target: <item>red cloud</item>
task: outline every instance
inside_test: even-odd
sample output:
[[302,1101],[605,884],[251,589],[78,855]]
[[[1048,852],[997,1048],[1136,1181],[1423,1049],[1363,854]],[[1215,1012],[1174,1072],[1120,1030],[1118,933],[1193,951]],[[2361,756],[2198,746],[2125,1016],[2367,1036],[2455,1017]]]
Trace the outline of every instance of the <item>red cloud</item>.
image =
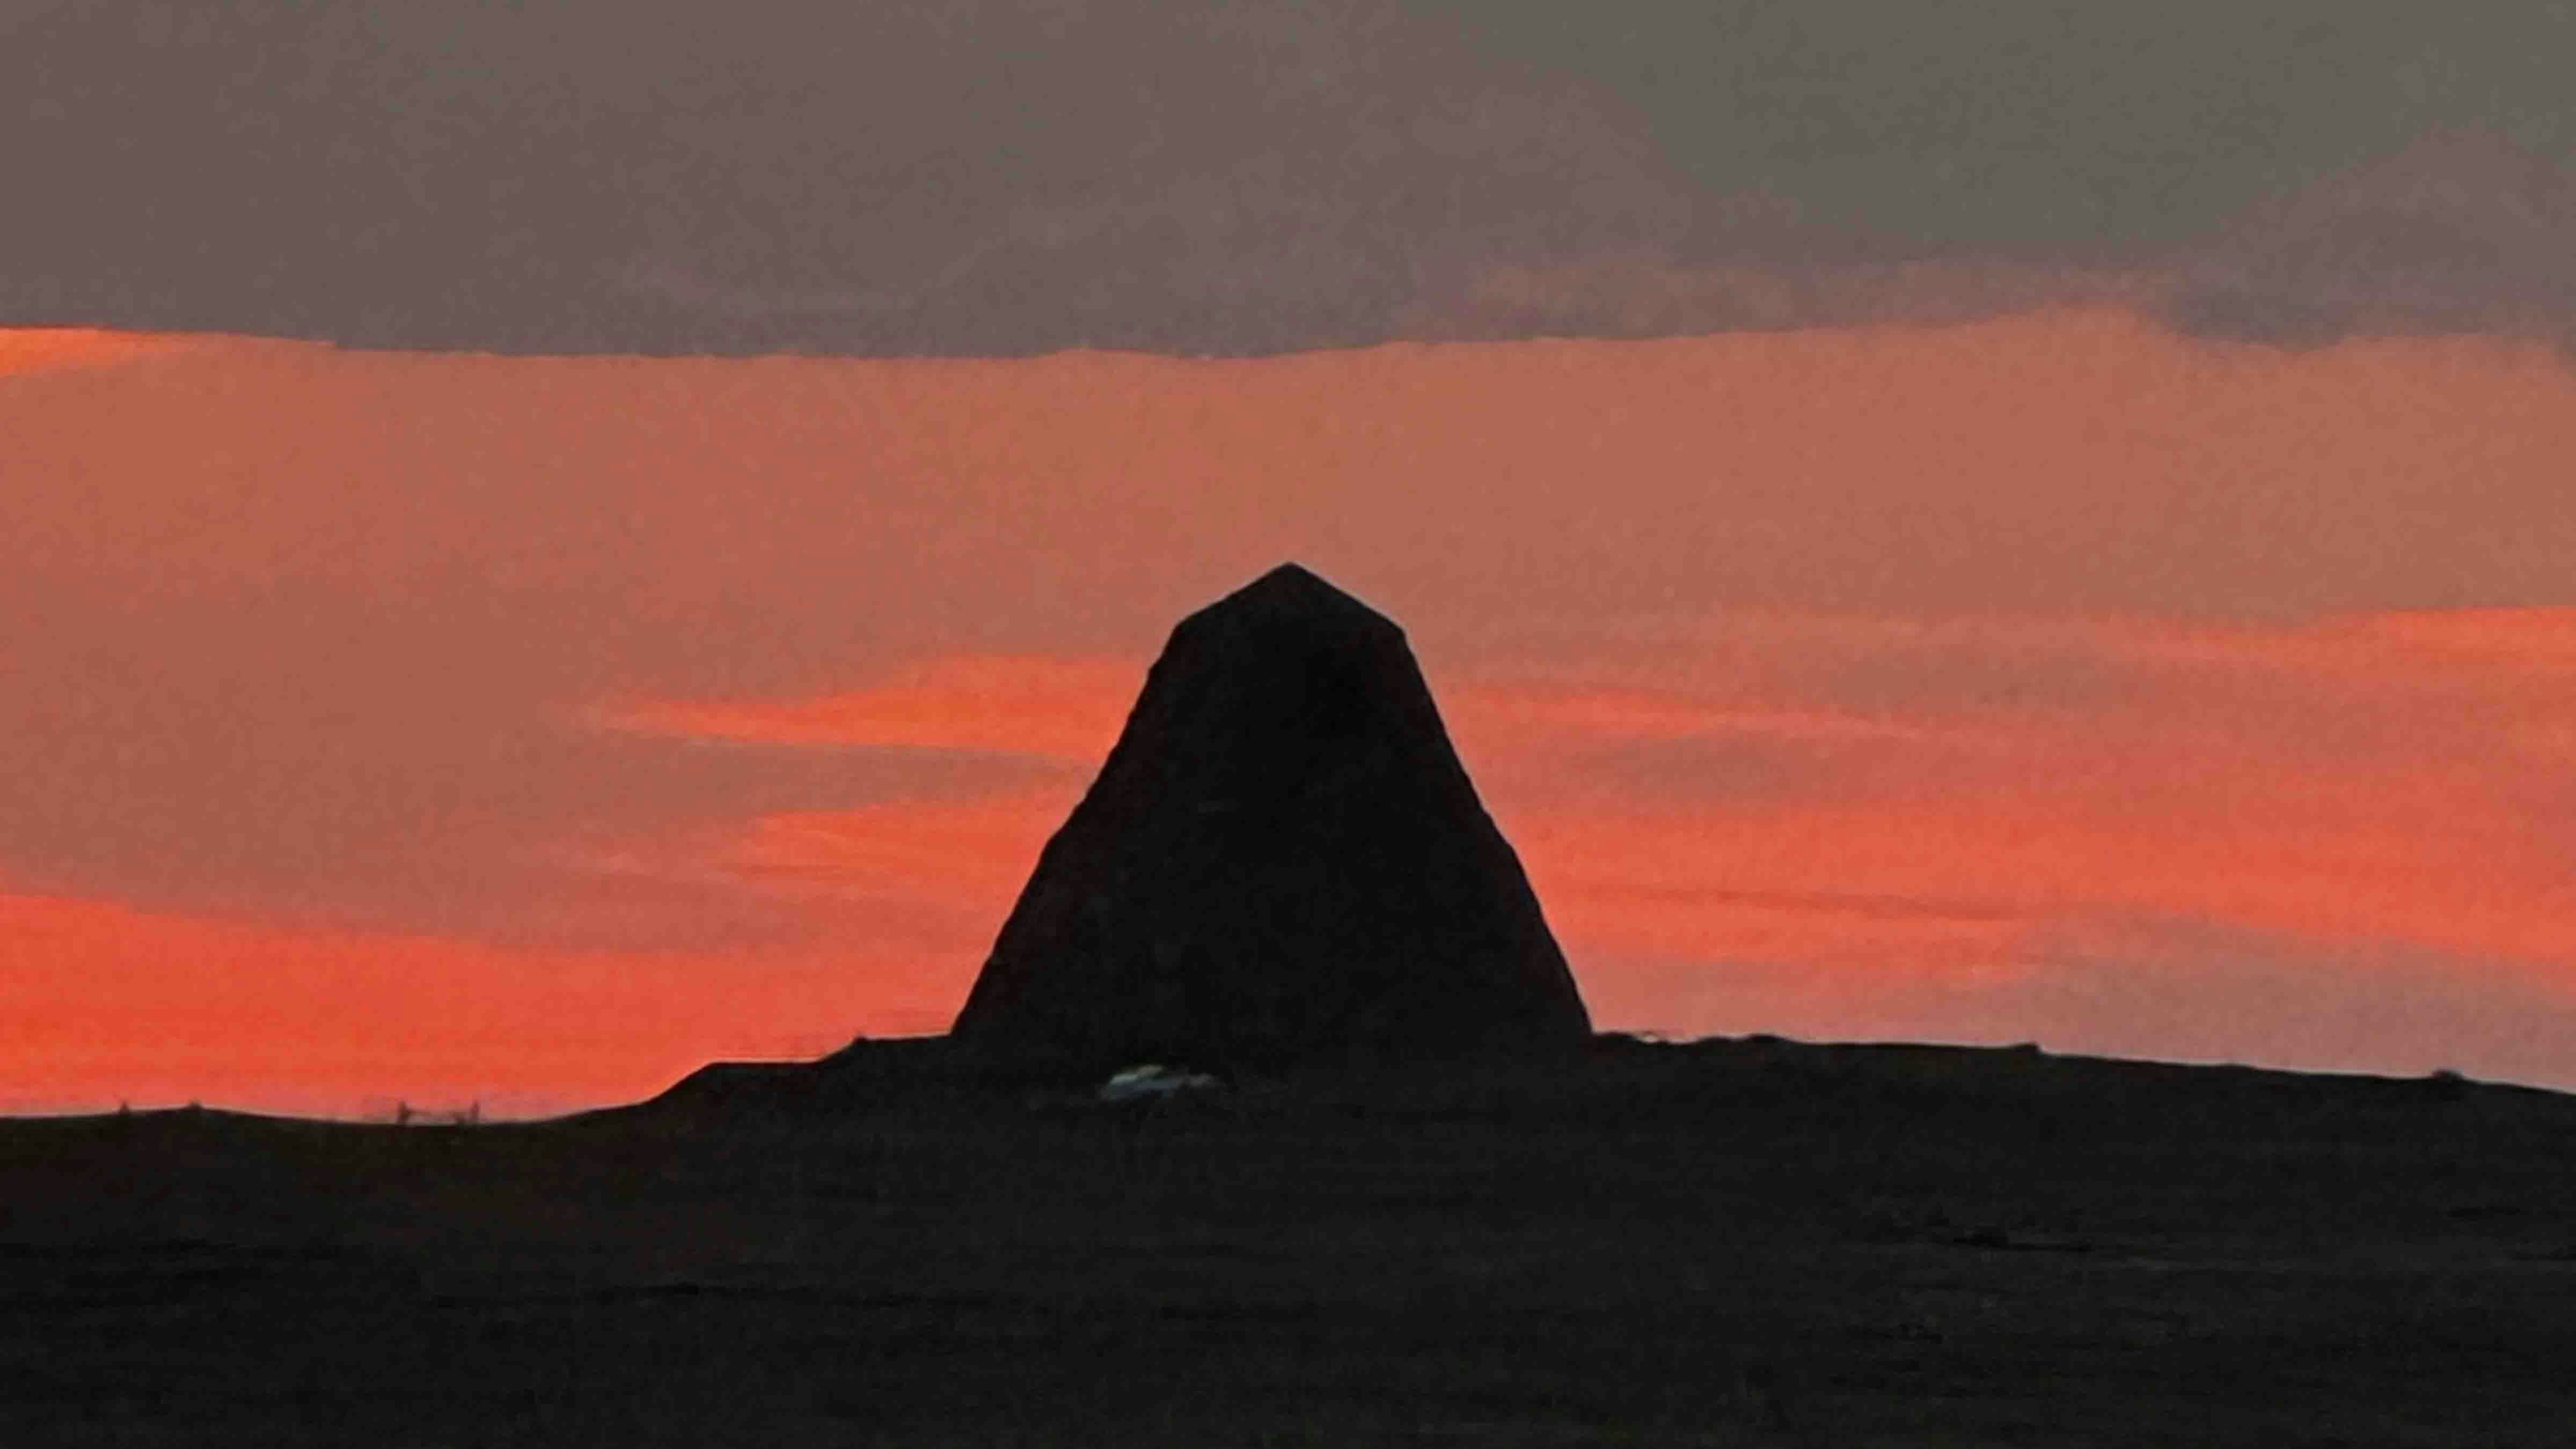
[[[1225,363],[1080,353],[1003,363],[401,357],[207,340],[143,366],[20,371],[0,387],[0,616],[19,622],[0,661],[0,758],[31,763],[0,794],[0,871],[24,893],[9,918],[79,929],[17,938],[51,1035],[11,1057],[12,1078],[112,1099],[187,1019],[189,1071],[301,1102],[405,1076],[390,1019],[525,1023],[448,1037],[434,1081],[551,1061],[568,1097],[629,1088],[715,1051],[778,1050],[846,1028],[940,1025],[1172,619],[1285,556],[1310,561],[1407,624],[1473,769],[1611,1022],[1754,1030],[1783,1002],[1854,1029],[1942,1023],[1923,995],[2056,970],[2045,944],[2099,919],[2198,919],[2331,962],[2395,951],[2395,978],[2565,998],[2576,830],[2567,580],[2576,577],[2576,376],[2545,355],[2476,341],[2356,343],[2299,355],[2188,343],[2120,314],[2087,311],[1976,324],[1610,343],[1412,346]],[[542,1047],[583,1008],[534,984],[624,962],[653,1004],[608,1014],[624,1045]],[[2237,1006],[2288,1053],[2308,1026],[2249,994]],[[356,968],[379,948],[441,996]],[[1791,981],[1762,1004],[1725,982]]]

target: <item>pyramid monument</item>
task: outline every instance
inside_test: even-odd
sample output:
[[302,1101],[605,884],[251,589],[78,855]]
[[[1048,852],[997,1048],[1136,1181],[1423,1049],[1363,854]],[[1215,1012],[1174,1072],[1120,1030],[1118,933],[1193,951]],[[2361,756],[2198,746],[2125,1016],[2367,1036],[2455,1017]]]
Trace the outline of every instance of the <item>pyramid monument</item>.
[[1515,853],[1481,805],[1400,627],[1308,570],[1290,563],[1184,619],[1174,630],[1094,784],[1045,848],[950,1033],[957,1045],[985,1054],[1109,1071],[1147,1061],[1221,1071],[1560,1050],[1589,1040],[1589,1015]]

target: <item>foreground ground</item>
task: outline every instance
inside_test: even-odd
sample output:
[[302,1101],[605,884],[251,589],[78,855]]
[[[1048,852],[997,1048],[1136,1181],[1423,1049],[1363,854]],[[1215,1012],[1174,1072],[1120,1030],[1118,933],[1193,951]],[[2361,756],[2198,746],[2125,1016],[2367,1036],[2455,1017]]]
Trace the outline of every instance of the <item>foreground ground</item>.
[[0,1123],[0,1443],[326,1445],[1948,1445],[2551,1446],[2576,1429],[2576,1098],[2446,1081],[2333,1079],[1934,1048],[1819,1048],[1763,1041],[1604,1048],[1582,1064],[1545,1070],[1244,1085],[1224,1096],[1115,1107],[1030,1082],[994,1088],[917,1070],[919,1047],[861,1048],[830,1072],[714,1074],[656,1107],[533,1126],[345,1127],[196,1113]]

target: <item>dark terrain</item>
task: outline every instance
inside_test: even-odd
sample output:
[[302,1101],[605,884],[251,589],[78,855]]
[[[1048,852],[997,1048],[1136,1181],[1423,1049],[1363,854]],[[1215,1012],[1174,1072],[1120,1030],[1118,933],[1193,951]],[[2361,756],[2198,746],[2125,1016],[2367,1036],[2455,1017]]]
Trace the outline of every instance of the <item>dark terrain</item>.
[[2576,1423],[2576,1099],[2450,1079],[2339,1078],[2055,1057],[2025,1048],[1815,1047],[1758,1038],[1662,1046],[1603,1036],[1588,1056],[1547,1066],[1246,1079],[1221,1092],[1105,1105],[1080,1083],[978,1069],[940,1040],[859,1044],[817,1066],[712,1068],[649,1105],[524,1126],[331,1125],[195,1111],[0,1123],[0,1443],[35,1444],[1435,1444],[2565,1446]]

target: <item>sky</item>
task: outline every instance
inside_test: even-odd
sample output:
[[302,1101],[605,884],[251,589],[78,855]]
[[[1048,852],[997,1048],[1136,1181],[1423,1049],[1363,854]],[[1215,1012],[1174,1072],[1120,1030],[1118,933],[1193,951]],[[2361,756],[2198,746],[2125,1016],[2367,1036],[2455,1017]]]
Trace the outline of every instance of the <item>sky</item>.
[[785,1058],[947,1025],[1045,840],[1086,786],[1172,623],[1284,559],[1308,564],[1404,624],[1488,807],[1520,852],[1600,1026],[1643,1032],[2040,1043],[2053,1050],[2410,1074],[2438,1069],[2576,1089],[2576,140],[2546,79],[2576,41],[2568,6],[2456,7],[2439,23],[2230,6],[2182,39],[2098,8],[1998,5],[1960,33],[1872,4],[1545,5],[977,3],[883,7],[625,5],[611,46],[599,0],[497,6],[26,0],[0,6],[0,91],[23,102],[0,155],[31,200],[0,242],[0,859],[0,1113],[202,1102],[337,1117],[419,1106],[527,1116],[638,1098],[714,1058]]
[[2548,348],[2476,338],[2360,340],[2303,352],[2184,338],[2134,313],[2100,308],[1944,326],[1810,329],[1657,340],[1414,344],[1244,360],[1087,353],[995,360],[505,358],[383,353],[237,338],[18,333],[0,395],[15,485],[0,500],[0,603],[15,620],[0,749],[27,763],[0,804],[9,1107],[30,1110],[191,1099],[358,1115],[404,1100],[529,1113],[639,1096],[712,1057],[813,1055],[852,1036],[943,1029],[1046,836],[1085,786],[1172,621],[1283,558],[1301,559],[1405,623],[1490,809],[1518,847],[1601,1026],[1667,1032],[2038,1042],[2059,1050],[2576,1082],[2576,508],[2576,372]]
[[[2197,0],[2151,7],[2040,0],[933,0],[837,5],[805,0],[0,0],[0,169],[14,191],[0,269],[0,322],[295,336],[373,347],[558,352],[1025,355],[1087,345],[1209,355],[1276,352],[1428,335],[1693,331],[1953,311],[2007,297],[2147,289],[2198,332],[2300,340],[2389,323],[2576,335],[2576,140],[2563,77],[2576,71],[2576,7],[2561,0],[2458,0],[2438,7]],[[2452,138],[2370,195],[2373,170],[2438,137]]]

